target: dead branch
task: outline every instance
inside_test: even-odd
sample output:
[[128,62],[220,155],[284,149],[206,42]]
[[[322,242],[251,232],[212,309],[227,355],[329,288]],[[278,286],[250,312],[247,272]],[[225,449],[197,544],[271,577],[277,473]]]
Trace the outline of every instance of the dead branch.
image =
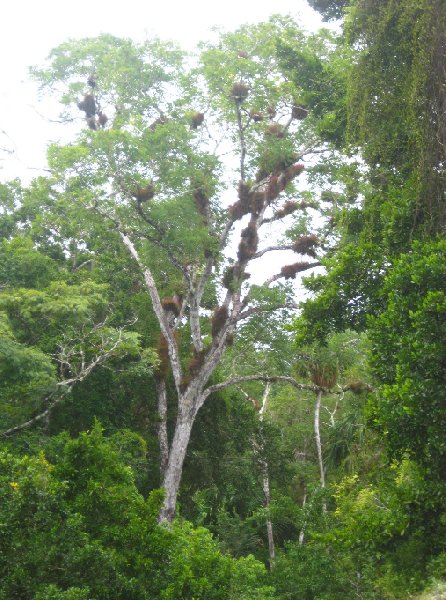
[[233,385],[237,385],[241,383],[253,381],[262,381],[268,383],[288,383],[297,389],[315,392],[322,390],[324,393],[326,390],[315,385],[299,383],[293,377],[285,376],[247,375],[249,376],[240,376],[229,379],[221,383],[210,386],[203,393],[204,400],[211,394]]

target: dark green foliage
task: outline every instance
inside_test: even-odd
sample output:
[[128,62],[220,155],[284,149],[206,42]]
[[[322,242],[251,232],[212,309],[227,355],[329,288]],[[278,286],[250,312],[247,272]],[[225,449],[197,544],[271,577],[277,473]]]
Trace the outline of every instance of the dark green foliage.
[[[446,24],[446,8],[443,1],[417,0],[386,0],[382,2],[371,0],[357,0],[347,27],[350,43],[361,49],[351,77],[349,101],[349,133],[351,142],[360,146],[365,159],[371,168],[371,181],[376,190],[382,190],[382,195],[375,198],[374,213],[387,212],[387,218],[395,219],[397,211],[405,210],[406,229],[404,233],[406,242],[415,231],[433,233],[443,226],[446,214],[443,203],[446,122],[444,116],[445,91],[444,86],[445,55],[444,50],[444,32]],[[397,196],[402,196],[395,207],[391,201]],[[394,231],[396,236],[403,232]]]
[[444,342],[446,330],[446,242],[441,241],[424,244],[415,244],[412,253],[402,257],[384,283],[382,292],[386,299],[386,308],[379,317],[371,323],[372,362],[376,375],[384,385],[377,406],[377,418],[386,435],[391,455],[398,458],[408,451],[412,459],[427,467],[429,478],[446,480],[446,444],[444,434],[446,426],[444,397],[446,353]]
[[338,19],[342,17],[344,13],[344,8],[349,5],[349,0],[307,0],[309,5],[315,10],[321,13],[323,17],[326,21],[333,19]]
[[308,110],[311,117],[316,119],[316,129],[323,139],[333,142],[337,147],[342,146],[344,140],[347,116],[346,105],[346,86],[350,63],[348,55],[344,55],[338,40],[326,32],[315,36],[304,46],[300,47],[290,41],[280,40],[278,44],[278,55],[283,69],[296,85],[299,102]]

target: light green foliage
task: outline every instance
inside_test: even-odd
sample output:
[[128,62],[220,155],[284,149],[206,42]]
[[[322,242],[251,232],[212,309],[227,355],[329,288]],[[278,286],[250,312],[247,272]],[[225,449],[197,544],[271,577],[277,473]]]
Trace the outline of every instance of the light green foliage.
[[35,288],[40,289],[47,286],[57,274],[57,265],[51,258],[43,254],[33,247],[31,239],[19,236],[9,241],[3,239],[0,248],[0,280],[2,283],[2,287],[12,287]]
[[265,568],[251,557],[236,561],[222,554],[208,532],[204,528],[194,529],[186,522],[175,523],[171,528],[157,525],[156,520],[160,497],[154,493],[147,502],[138,492],[134,484],[132,471],[103,436],[98,424],[92,431],[66,443],[62,458],[53,466],[42,455],[18,459],[2,452],[0,460],[0,483],[2,526],[0,561],[0,597],[49,600],[118,599],[124,598],[145,599],[159,598],[174,600],[178,598],[252,600],[273,598],[273,590],[264,584]]

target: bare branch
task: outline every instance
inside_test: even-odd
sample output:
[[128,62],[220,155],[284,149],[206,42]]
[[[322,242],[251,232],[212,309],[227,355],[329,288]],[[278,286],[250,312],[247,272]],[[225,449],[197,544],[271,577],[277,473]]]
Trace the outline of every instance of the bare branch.
[[293,245],[279,245],[275,246],[272,246],[259,251],[253,256],[251,260],[253,260],[259,258],[265,254],[272,251],[280,251],[293,250]]
[[266,306],[252,307],[243,311],[236,317],[235,321],[238,322],[247,318],[255,314],[259,314],[263,312],[271,313],[277,310],[284,309],[291,309],[298,310],[298,305],[294,303],[279,304],[272,306]]
[[44,419],[49,416],[54,407],[61,402],[70,390],[66,389],[64,394],[60,396],[56,399],[41,413],[35,416],[29,420],[5,431],[0,434],[5,437],[6,437],[14,434],[22,430],[30,427],[39,421]]
[[314,392],[318,392],[319,390],[326,391],[325,389],[315,385],[299,383],[293,377],[283,376],[250,375],[248,376],[243,376],[235,377],[221,383],[210,386],[203,393],[204,400],[211,394],[233,385],[237,385],[244,382],[256,381],[260,381],[274,383],[287,383],[300,390],[305,390]]
[[[114,352],[120,344],[122,340],[122,329],[119,334],[118,338],[110,348],[94,358],[86,367],[82,350],[81,370],[74,376],[68,379],[63,380],[56,383],[56,390],[44,400],[48,400],[56,396],[45,410],[27,421],[5,431],[0,435],[8,436],[30,427],[39,421],[43,420],[50,415],[54,407],[61,403],[66,396],[71,392],[75,384],[79,383],[86,379],[94,369],[105,362]],[[66,352],[65,354],[56,360],[62,364],[68,365]]]

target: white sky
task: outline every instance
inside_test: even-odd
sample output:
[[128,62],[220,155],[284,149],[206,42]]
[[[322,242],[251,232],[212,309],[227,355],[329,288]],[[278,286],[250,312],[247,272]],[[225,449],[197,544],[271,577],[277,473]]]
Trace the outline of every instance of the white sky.
[[[153,36],[178,42],[184,49],[192,50],[199,41],[210,38],[213,25],[230,31],[242,24],[267,20],[271,14],[290,14],[308,30],[315,30],[321,26],[319,15],[309,8],[305,0],[276,0],[269,2],[262,0],[224,0],[220,2],[212,2],[204,0],[160,0],[156,3],[148,1],[124,0],[114,6],[99,0],[76,0],[72,2],[61,0],[13,0],[2,5],[2,17],[0,25],[0,156],[0,180],[4,181],[17,176],[29,181],[45,163],[45,150],[49,140],[58,139],[62,135],[60,125],[48,121],[48,110],[44,110],[36,95],[35,86],[28,77],[28,66],[41,64],[53,48],[68,39],[95,36],[101,33],[109,33],[138,40]],[[56,107],[53,118],[57,119],[58,112]]]

